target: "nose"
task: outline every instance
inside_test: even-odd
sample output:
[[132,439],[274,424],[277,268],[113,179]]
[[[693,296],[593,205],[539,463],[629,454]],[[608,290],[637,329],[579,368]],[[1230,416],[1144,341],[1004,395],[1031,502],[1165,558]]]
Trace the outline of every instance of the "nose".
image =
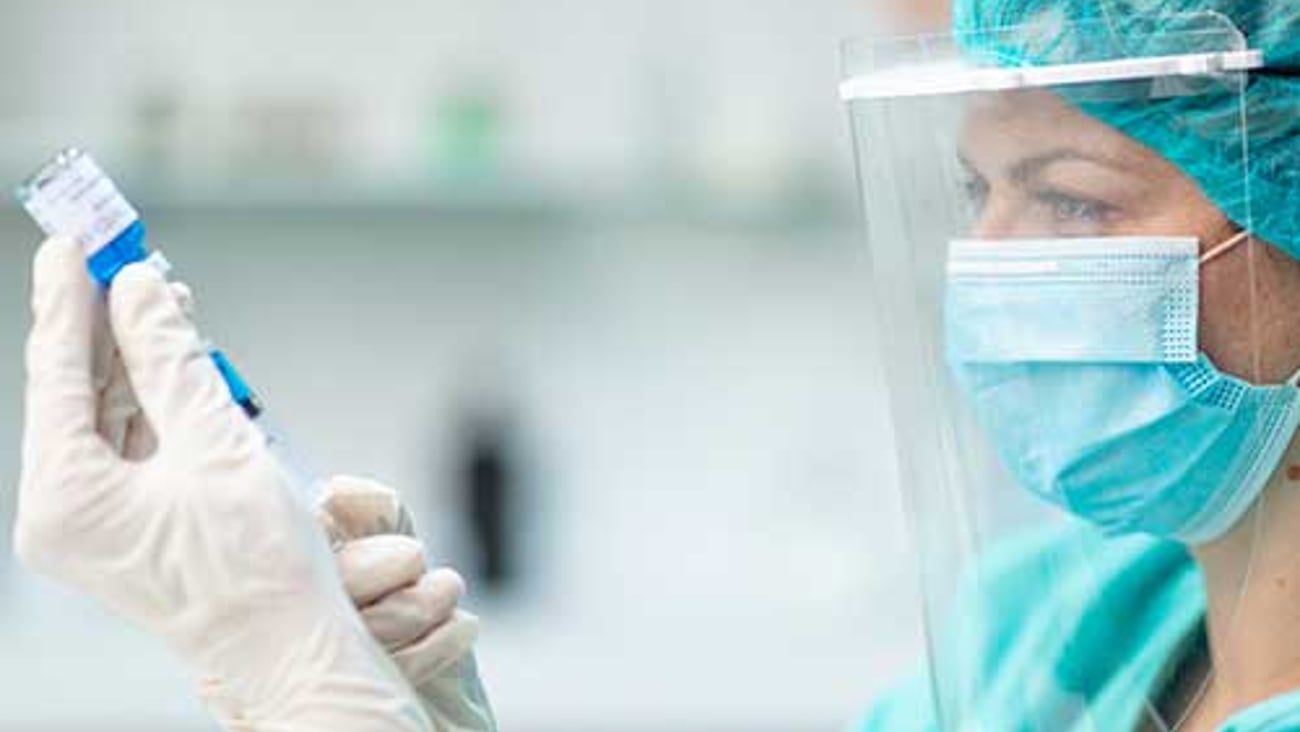
[[1035,225],[1025,210],[1025,206],[1012,197],[1003,195],[991,195],[977,215],[977,219],[970,231],[970,237],[978,239],[1006,239],[1025,238],[1043,235],[1045,232]]

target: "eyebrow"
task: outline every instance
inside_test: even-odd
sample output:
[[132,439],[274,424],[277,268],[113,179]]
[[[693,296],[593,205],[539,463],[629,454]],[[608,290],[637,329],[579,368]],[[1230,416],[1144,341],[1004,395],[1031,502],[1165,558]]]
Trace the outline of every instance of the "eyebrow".
[[[1129,167],[1116,160],[1069,148],[1060,148],[1019,161],[1009,170],[1009,177],[1018,184],[1023,184],[1041,175],[1044,170],[1057,163],[1076,161],[1088,162],[1122,172],[1129,172]],[[958,153],[959,163],[968,171],[974,172],[979,170],[964,153]]]
[[1017,162],[1010,170],[1009,174],[1010,178],[1018,183],[1024,183],[1038,177],[1046,169],[1055,164],[1063,162],[1079,161],[1091,163],[1118,171],[1127,172],[1128,168],[1120,162],[1112,159],[1069,148],[1061,148]]

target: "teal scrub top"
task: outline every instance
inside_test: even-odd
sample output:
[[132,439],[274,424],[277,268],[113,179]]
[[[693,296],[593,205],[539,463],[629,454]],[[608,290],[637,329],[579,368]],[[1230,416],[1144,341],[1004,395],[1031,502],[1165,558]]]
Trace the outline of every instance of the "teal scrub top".
[[[988,628],[955,628],[964,645],[969,643],[982,663],[980,688],[970,690],[976,717],[967,728],[1000,732],[1039,732],[1050,702],[1026,692],[1027,664],[1051,664],[1050,671],[1035,669],[1039,676],[1050,672],[1056,686],[1089,701],[1090,717],[1061,732],[1138,732],[1147,728],[1149,704],[1162,697],[1184,659],[1204,642],[1205,597],[1199,571],[1182,546],[1138,536],[1097,543],[1100,550],[1081,554],[1073,536],[1060,532],[1023,541],[1001,552],[984,575],[985,587],[976,601],[986,604],[980,617],[1006,620]],[[861,732],[940,732],[928,676],[921,675],[884,696],[857,728]],[[1271,732],[1300,729],[1300,696],[1299,692],[1280,696],[1243,711],[1221,727],[1221,732]],[[1043,592],[1046,572],[1051,572],[1051,592]]]

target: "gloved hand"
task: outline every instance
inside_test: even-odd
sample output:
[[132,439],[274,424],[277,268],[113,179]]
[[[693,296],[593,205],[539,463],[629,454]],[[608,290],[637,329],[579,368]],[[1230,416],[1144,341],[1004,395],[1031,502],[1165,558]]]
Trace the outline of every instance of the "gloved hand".
[[119,274],[107,298],[108,322],[149,431],[130,427],[106,437],[96,428],[124,423],[104,408],[134,403],[92,373],[105,335],[95,331],[107,303],[87,274],[82,253],[73,242],[54,238],[41,248],[34,267],[33,326],[27,347],[27,407],[15,548],[24,563],[99,599],[115,612],[164,639],[201,678],[201,691],[227,729],[263,732],[376,732],[430,730],[431,723],[381,647],[374,642],[341,586],[328,545],[307,508],[298,502],[282,469],[267,450],[264,437],[234,403],[176,297],[161,275],[144,265],[132,265]]
[[448,732],[491,732],[497,728],[477,671],[471,648],[478,633],[478,619],[456,607],[465,587],[460,576],[450,569],[427,571],[424,546],[417,540],[412,518],[394,490],[360,478],[339,477],[327,482],[318,518],[334,545],[337,563],[346,588],[373,635],[385,646],[419,695],[425,710],[437,730]]

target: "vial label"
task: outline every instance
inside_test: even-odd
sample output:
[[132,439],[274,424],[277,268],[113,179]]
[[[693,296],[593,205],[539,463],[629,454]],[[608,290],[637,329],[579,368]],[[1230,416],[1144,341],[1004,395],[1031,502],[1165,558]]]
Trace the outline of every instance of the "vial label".
[[120,236],[139,219],[139,214],[122,195],[111,180],[88,154],[74,151],[64,154],[27,184],[20,193],[23,206],[47,235],[68,236],[78,241],[87,257],[91,257]]

